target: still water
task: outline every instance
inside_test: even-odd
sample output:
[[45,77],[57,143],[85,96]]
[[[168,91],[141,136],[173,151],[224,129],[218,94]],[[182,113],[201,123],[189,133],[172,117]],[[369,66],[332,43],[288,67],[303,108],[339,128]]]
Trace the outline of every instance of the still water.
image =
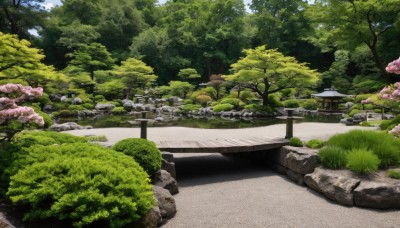
[[[224,129],[247,128],[252,127],[267,126],[286,122],[285,121],[274,118],[224,118],[212,116],[210,117],[178,116],[163,116],[163,121],[158,122],[150,121],[148,125],[150,127],[155,127],[176,126],[197,128],[216,129]],[[55,120],[55,123],[75,122],[80,125],[84,126],[89,125],[95,128],[120,127],[138,127],[141,125],[134,119],[141,118],[139,114],[137,115],[108,115],[84,118],[60,118]],[[339,122],[340,118],[339,116],[331,115],[305,115],[303,119],[295,121],[297,122],[314,122],[335,123]],[[151,120],[154,117],[149,116]]]

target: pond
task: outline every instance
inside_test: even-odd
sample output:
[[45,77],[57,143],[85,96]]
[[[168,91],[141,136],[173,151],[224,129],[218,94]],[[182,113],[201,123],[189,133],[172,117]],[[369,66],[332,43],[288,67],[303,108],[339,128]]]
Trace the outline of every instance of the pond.
[[[196,128],[217,129],[227,129],[244,128],[266,126],[283,123],[286,121],[273,118],[252,118],[248,117],[244,118],[236,117],[238,118],[224,118],[213,116],[206,117],[202,116],[162,116],[165,121],[157,122],[149,122],[149,127],[155,127],[176,126]],[[134,120],[140,118],[140,114],[137,115],[107,115],[84,118],[58,118],[55,123],[75,122],[80,125],[86,126],[89,125],[95,128],[122,127],[138,127],[141,125]],[[313,122],[336,123],[340,122],[340,116],[334,115],[305,115],[303,119],[295,121],[297,122]]]

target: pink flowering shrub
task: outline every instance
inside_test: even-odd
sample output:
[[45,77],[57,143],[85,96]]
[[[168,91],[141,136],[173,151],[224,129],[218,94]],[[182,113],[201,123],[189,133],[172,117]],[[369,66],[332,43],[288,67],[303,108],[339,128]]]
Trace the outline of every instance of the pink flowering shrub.
[[400,56],[399,59],[395,60],[387,65],[386,70],[389,73],[400,74]]
[[44,119],[38,114],[30,107],[20,106],[18,105],[30,98],[35,98],[40,97],[43,93],[43,88],[33,88],[29,86],[25,86],[18,84],[13,84],[9,83],[5,85],[0,85],[0,132],[3,136],[0,137],[0,140],[5,140],[9,141],[16,133],[24,129],[24,127],[30,124],[36,124],[39,126],[44,126]]

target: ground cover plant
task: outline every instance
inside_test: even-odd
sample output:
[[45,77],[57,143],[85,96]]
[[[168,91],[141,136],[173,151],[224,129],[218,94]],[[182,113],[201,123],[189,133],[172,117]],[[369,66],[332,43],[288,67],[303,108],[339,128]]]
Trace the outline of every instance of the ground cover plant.
[[125,154],[132,157],[133,159],[139,163],[150,176],[154,174],[158,170],[160,169],[161,165],[161,159],[162,161],[161,153],[154,142],[149,141],[145,139],[137,138],[130,138],[119,141],[111,148],[117,151]]
[[11,166],[11,179],[7,194],[12,202],[16,205],[28,208],[28,212],[24,214],[24,221],[30,221],[40,219],[53,218],[70,221],[76,227],[81,227],[96,222],[104,222],[111,227],[119,227],[136,221],[155,205],[155,201],[148,176],[144,170],[130,157],[118,152],[95,145],[84,143],[72,143],[74,144],[51,145],[47,146],[35,145],[24,149],[26,153],[14,161]]
[[315,149],[320,148],[322,148],[324,145],[324,141],[317,139],[312,139],[308,141],[305,144],[307,147]]
[[387,175],[391,178],[396,179],[400,179],[400,169],[390,169],[387,171]]

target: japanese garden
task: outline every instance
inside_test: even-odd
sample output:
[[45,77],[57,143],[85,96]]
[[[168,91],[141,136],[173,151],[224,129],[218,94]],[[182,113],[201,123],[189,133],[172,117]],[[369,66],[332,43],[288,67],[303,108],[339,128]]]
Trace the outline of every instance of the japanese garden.
[[0,227],[294,227],[400,227],[400,29],[400,0],[96,0],[3,0],[0,4]]

